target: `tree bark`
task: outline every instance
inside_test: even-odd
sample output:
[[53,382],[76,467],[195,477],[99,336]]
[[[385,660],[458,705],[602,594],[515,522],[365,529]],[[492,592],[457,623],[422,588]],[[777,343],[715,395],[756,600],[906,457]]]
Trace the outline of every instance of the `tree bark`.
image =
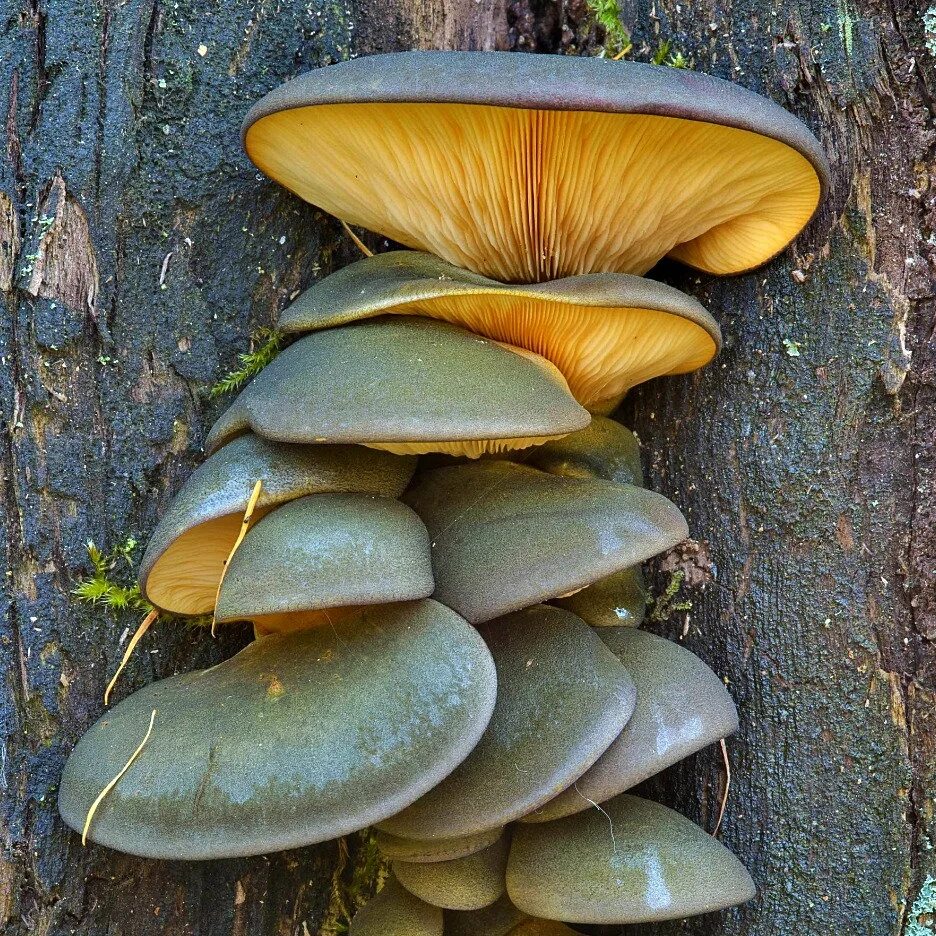
[[[335,222],[260,177],[241,153],[237,127],[251,101],[298,72],[355,54],[416,47],[595,52],[602,40],[582,0],[386,0],[195,3],[190,0],[0,0],[0,113],[7,140],[0,158],[0,394],[4,571],[0,625],[0,829],[0,930],[8,934],[316,934],[351,892],[356,854],[333,843],[258,859],[196,864],[144,861],[80,843],[56,818],[56,785],[67,750],[101,711],[101,694],[135,619],[77,605],[69,592],[87,568],[86,540],[108,547],[146,533],[200,456],[204,433],[222,406],[204,393],[296,290],[354,257]],[[722,836],[750,867],[761,889],[755,904],[708,918],[628,932],[753,936],[781,933],[921,936],[912,906],[927,875],[936,873],[932,844],[936,607],[934,271],[933,102],[936,64],[913,0],[853,0],[828,9],[802,1],[644,0],[620,5],[638,59],[648,59],[666,39],[698,69],[739,81],[797,111],[823,140],[834,169],[832,194],[806,235],[763,271],[722,281],[665,266],[654,273],[697,295],[723,324],[727,349],[702,375],[656,382],[634,393],[623,413],[643,439],[650,483],[682,505],[702,550],[676,557],[690,572],[692,611],[659,624],[723,673],[742,711],[741,735],[728,744],[734,774]],[[120,691],[231,654],[244,635],[213,640],[170,622],[144,638]],[[652,784],[653,794],[713,828],[723,790],[718,749],[704,752]]]

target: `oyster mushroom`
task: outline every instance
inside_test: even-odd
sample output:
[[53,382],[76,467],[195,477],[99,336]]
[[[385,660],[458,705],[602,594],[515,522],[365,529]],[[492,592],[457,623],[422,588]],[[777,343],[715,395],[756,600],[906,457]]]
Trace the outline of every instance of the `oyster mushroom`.
[[230,442],[197,468],[173,499],[151,537],[141,563],[139,578],[142,594],[157,607],[176,614],[195,615],[212,611],[224,566],[240,530],[244,511],[255,482],[262,479],[263,485],[255,517],[259,519],[274,506],[304,495],[350,491],[396,497],[407,487],[417,460],[355,446],[299,446],[274,443],[248,433]]
[[598,634],[632,675],[637,691],[637,701],[634,713],[618,737],[591,768],[563,793],[526,817],[523,822],[540,822],[556,819],[593,807],[629,789],[696,751],[734,733],[738,727],[738,714],[733,701],[721,680],[704,662],[682,646],[652,634],[627,627],[603,629]]
[[392,871],[401,885],[426,902],[444,909],[465,911],[481,909],[492,904],[504,894],[508,839],[502,835],[495,843],[480,851],[464,857],[429,863],[392,862]]
[[252,621],[260,634],[334,622],[340,616],[356,613],[358,607],[427,598],[434,589],[427,531],[416,514],[399,500],[360,494],[320,494],[300,498],[275,509],[251,528],[231,560],[218,596],[215,618],[219,624],[242,619]]
[[474,911],[448,911],[444,914],[445,936],[509,936],[519,924],[528,918],[528,915],[514,906],[506,895],[488,907]]
[[102,717],[77,744],[65,766],[59,793],[60,814],[70,827],[81,830],[96,794],[114,777],[138,744],[153,709],[158,713],[150,741],[99,806],[87,833],[93,841],[129,853],[153,858],[200,859],[253,855],[319,842],[353,832],[395,814],[441,782],[473,749],[491,718],[496,694],[496,673],[490,653],[478,633],[456,614],[431,599],[365,609],[355,620],[255,641],[230,659],[210,669],[157,681],[127,698]]
[[440,908],[429,905],[405,889],[391,876],[385,882],[379,893],[355,914],[349,929],[349,936],[443,936],[443,913]]
[[425,319],[393,316],[311,333],[287,348],[246,387],[208,435],[208,447],[214,448],[247,431],[282,442],[357,443],[402,454],[437,452],[471,456],[530,446],[587,426],[590,415],[574,400],[561,373],[545,359],[528,352],[519,352],[446,323]]
[[592,627],[611,628],[621,626],[640,627],[646,614],[648,594],[640,565],[624,569],[601,579],[575,593],[562,598],[553,599],[550,603],[576,614]]
[[494,827],[474,834],[446,839],[424,840],[416,840],[393,835],[377,830],[375,834],[376,844],[383,855],[388,859],[414,863],[427,863],[443,861],[466,857],[488,848],[500,839],[504,831],[502,827]]
[[733,273],[755,268],[782,250],[811,218],[828,183],[828,165],[818,143],[804,124],[773,102],[732,83],[696,72],[573,56],[451,52],[416,52],[366,57],[309,72],[273,90],[253,107],[244,121],[243,138],[248,157],[267,175],[332,214],[465,268],[505,282],[535,282],[590,272],[644,273],[666,254],[711,273]]
[[590,628],[568,611],[539,605],[479,627],[494,659],[498,675],[497,702],[488,729],[474,750],[452,774],[409,807],[377,824],[380,831],[412,839],[443,839],[474,834],[509,823],[537,808],[583,775],[620,732],[634,707],[633,685],[625,668]]
[[532,605],[572,593],[602,578],[635,565],[681,542],[689,533],[680,511],[663,496],[641,488],[601,480],[560,477],[510,462],[494,461],[437,468],[421,474],[404,497],[426,524],[430,534],[437,599],[454,608],[474,624]]
[[508,860],[507,893],[517,907],[534,916],[574,923],[604,923],[627,924],[679,918],[718,910],[753,899],[756,890],[748,872],[730,851],[688,819],[660,804],[625,794],[606,802],[600,810],[592,809],[552,822],[516,827]]
[[631,387],[653,377],[686,373],[707,364],[720,348],[721,334],[716,321],[695,299],[667,285],[633,275],[591,274],[530,285],[507,285],[467,272],[431,255],[412,251],[395,251],[362,259],[317,282],[281,314],[279,328],[288,334],[338,326],[386,314],[412,315],[444,320],[486,337],[534,352],[552,362],[563,374],[575,399],[592,412],[611,412]]

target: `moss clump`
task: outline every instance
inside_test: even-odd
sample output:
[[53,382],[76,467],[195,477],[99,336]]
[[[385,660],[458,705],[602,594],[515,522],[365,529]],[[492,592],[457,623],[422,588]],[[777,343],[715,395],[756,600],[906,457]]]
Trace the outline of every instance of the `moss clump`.
[[671,574],[670,578],[663,592],[655,597],[648,596],[648,620],[654,623],[664,623],[670,619],[673,614],[690,611],[693,603],[688,599],[677,600],[680,591],[684,583],[685,573],[680,569]]
[[269,364],[281,350],[283,339],[281,335],[269,328],[262,328],[253,334],[251,341],[251,350],[238,356],[239,366],[232,370],[211,387],[209,394],[212,398],[235,391]]

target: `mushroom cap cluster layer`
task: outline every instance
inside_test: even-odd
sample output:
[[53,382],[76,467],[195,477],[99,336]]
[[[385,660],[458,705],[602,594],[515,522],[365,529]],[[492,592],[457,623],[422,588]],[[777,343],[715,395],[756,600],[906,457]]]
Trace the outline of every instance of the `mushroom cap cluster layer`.
[[721,679],[685,647],[639,629],[648,600],[641,564],[681,543],[690,531],[677,505],[644,486],[637,438],[608,415],[634,385],[656,377],[689,373],[707,364],[722,346],[719,324],[695,299],[641,275],[666,256],[719,275],[755,268],[784,248],[812,216],[828,182],[826,161],[809,129],[777,105],[730,83],[696,73],[573,57],[461,53],[408,53],[357,60],[312,72],[273,91],[251,110],[242,129],[246,151],[259,168],[310,202],[412,248],[369,257],[321,279],[282,312],[278,330],[292,342],[244,388],[208,434],[206,459],[169,504],[148,545],[139,573],[142,596],[162,612],[253,624],[255,641],[215,667],[158,681],[118,702],[80,740],[66,763],[58,798],[63,819],[95,842],[141,856],[195,860],[250,855],[307,845],[369,828],[391,869],[382,889],[351,921],[350,936],[562,936],[572,925],[649,922],[717,910],[753,897],[752,877],[725,847],[682,815],[628,791],[665,768],[736,731],[739,715]]

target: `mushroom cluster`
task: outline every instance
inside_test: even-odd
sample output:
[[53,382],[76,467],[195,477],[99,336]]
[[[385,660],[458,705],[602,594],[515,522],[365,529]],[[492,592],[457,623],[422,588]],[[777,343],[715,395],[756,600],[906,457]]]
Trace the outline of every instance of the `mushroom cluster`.
[[141,593],[160,611],[253,623],[255,641],[215,668],[160,680],[114,705],[78,742],[65,767],[58,800],[64,821],[97,843],[145,857],[199,859],[250,855],[316,843],[371,827],[392,870],[381,891],[350,924],[353,936],[553,936],[580,924],[649,922],[707,912],[751,899],[755,885],[739,861],[711,835],[664,806],[626,792],[659,771],[737,729],[737,712],[720,678],[684,647],[640,630],[646,599],[640,564],[686,539],[689,527],[675,504],[644,486],[636,437],[609,416],[630,388],[653,377],[695,371],[720,350],[720,327],[698,301],[642,275],[665,255],[717,275],[751,269],[781,251],[813,215],[828,179],[825,159],[810,132],[782,108],[732,84],[692,72],[582,58],[471,53],[406,53],[367,58],[322,68],[270,92],[246,117],[243,143],[256,166],[308,201],[411,248],[367,257],[319,281],[280,315],[280,331],[296,339],[245,388],[208,435],[209,456],[177,494],[150,539],[140,570]]

